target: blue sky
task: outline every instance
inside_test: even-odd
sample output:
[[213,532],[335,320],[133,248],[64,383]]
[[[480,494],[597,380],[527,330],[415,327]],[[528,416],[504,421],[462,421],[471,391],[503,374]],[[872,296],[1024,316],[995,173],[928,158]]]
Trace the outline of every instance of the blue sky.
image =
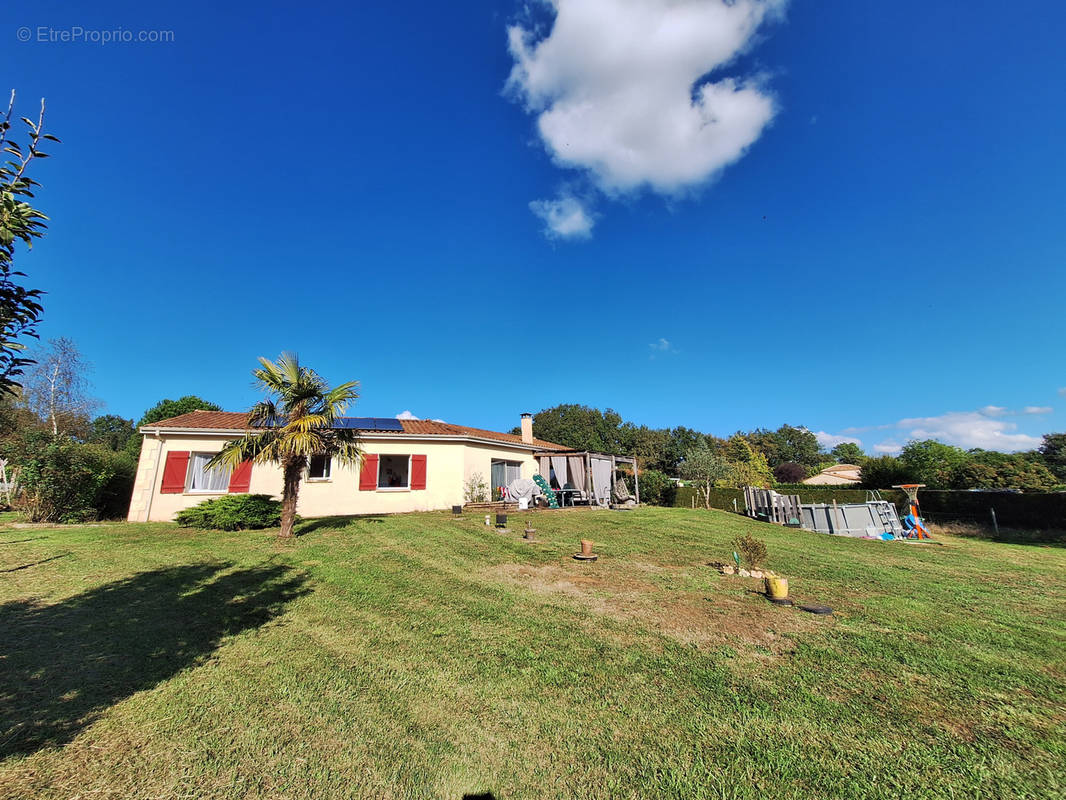
[[[638,35],[664,1],[560,0],[559,14],[515,2],[368,4],[199,3],[40,3],[5,16],[0,71],[27,115],[41,96],[48,98],[48,128],[64,140],[38,168],[41,207],[54,219],[47,237],[19,265],[47,292],[43,337],[70,336],[93,364],[94,390],[111,412],[136,418],[159,398],[194,393],[236,410],[257,399],[248,376],[257,356],[293,350],[332,381],[359,379],[364,393],[356,414],[413,414],[500,430],[516,424],[519,412],[571,401],[615,409],[638,424],[692,426],[717,434],[790,422],[882,452],[925,433],[966,446],[1024,448],[1045,431],[1066,429],[1064,157],[1066,134],[1066,10],[1058,3],[969,3],[964,13],[946,4],[740,1],[746,19],[725,19],[705,0],[677,28],[696,54]],[[48,42],[77,26],[84,30],[171,30],[173,42]],[[730,86],[709,127],[675,140],[672,120],[691,120],[703,85]],[[611,149],[612,137],[641,143],[634,152]],[[624,108],[606,97],[624,82]],[[505,88],[517,62],[527,70]]]

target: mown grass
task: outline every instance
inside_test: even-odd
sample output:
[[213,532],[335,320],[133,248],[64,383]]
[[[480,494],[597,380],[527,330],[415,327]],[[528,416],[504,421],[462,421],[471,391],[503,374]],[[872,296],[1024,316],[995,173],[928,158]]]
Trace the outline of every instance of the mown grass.
[[[435,797],[736,798],[1062,797],[1066,791],[1066,550],[945,537],[943,547],[842,539],[763,525],[721,512],[644,508],[629,512],[543,512],[533,515],[539,543],[521,542],[522,517],[506,535],[485,528],[479,517],[453,520],[446,513],[305,522],[298,540],[278,543],[269,532],[223,534],[186,531],[164,524],[0,529],[0,797],[189,798]],[[794,596],[833,606],[829,619],[771,605],[754,593],[758,582],[720,576],[706,563],[729,557],[729,539],[746,530],[766,539],[772,567],[790,577]],[[581,537],[595,539],[600,561],[584,565],[570,559]]]

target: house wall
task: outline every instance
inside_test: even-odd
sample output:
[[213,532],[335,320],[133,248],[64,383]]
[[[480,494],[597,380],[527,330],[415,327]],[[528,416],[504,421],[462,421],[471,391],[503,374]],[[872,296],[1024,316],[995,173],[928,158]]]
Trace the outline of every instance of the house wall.
[[[486,491],[491,491],[491,462],[496,459],[521,463],[521,477],[531,479],[537,470],[537,462],[530,451],[517,448],[509,448],[505,446],[483,445],[475,443],[469,443],[464,448],[463,482],[469,479],[476,473],[480,474],[486,486]],[[461,492],[458,503],[463,501],[463,496]]]
[[[464,502],[463,483],[473,472],[481,472],[488,484],[491,460],[498,459],[523,462],[522,477],[532,477],[537,465],[530,451],[504,445],[494,446],[452,440],[434,441],[432,437],[420,438],[411,436],[376,439],[367,436],[361,443],[366,454],[426,455],[426,490],[359,491],[359,466],[345,468],[334,461],[329,480],[304,480],[301,485],[297,511],[304,517],[339,515],[389,513],[442,509]],[[160,490],[167,453],[177,451],[216,453],[233,436],[225,435],[167,433],[160,436],[146,435],[138,468],[128,519],[132,521],[169,521],[180,510],[226,493],[201,493],[161,494]],[[281,468],[271,465],[255,465],[252,469],[249,491],[280,497],[282,489]]]

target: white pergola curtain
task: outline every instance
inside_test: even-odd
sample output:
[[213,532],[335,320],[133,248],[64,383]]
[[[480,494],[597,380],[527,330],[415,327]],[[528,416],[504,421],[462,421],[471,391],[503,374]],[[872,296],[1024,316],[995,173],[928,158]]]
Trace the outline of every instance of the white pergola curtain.
[[612,463],[610,459],[592,457],[591,463],[594,500],[600,505],[605,505],[609,504],[612,485]]
[[568,465],[570,476],[570,480],[574,488],[579,490],[584,494],[586,490],[585,464],[583,456],[570,456],[568,459]]
[[547,456],[541,456],[539,459],[539,473],[546,481],[550,481],[550,458]]
[[551,465],[555,472],[556,479],[558,483],[559,488],[565,488],[568,481],[567,460],[566,456],[551,456]]

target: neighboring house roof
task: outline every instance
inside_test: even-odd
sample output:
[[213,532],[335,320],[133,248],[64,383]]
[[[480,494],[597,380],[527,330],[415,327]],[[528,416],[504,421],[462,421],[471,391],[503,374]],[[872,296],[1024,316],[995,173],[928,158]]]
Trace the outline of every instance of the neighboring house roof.
[[838,464],[827,468],[812,477],[805,479],[803,483],[811,485],[839,485],[849,483],[856,483],[861,481],[861,466],[849,464]]
[[[564,450],[565,446],[534,438],[531,444],[523,443],[520,435],[499,432],[430,420],[400,420],[404,431],[386,431],[382,433],[393,435],[462,437],[494,441],[537,449]],[[243,412],[226,412],[199,410],[143,426],[141,431],[228,431],[233,432],[246,430],[248,415]],[[361,431],[365,435],[374,435],[374,431]]]

